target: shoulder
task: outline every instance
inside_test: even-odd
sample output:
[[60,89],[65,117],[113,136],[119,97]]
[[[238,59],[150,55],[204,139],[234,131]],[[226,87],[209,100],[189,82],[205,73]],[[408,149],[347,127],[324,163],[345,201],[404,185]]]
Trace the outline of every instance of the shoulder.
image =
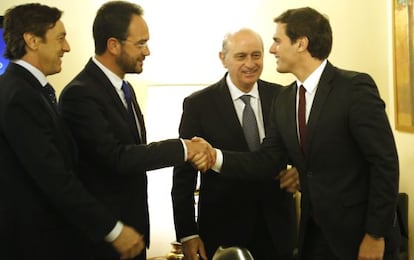
[[41,95],[40,90],[41,86],[39,82],[32,76],[28,74],[24,75],[17,73],[7,72],[0,77],[0,91],[1,101],[0,103],[4,104],[12,102],[18,102],[27,103],[36,102],[41,99]]
[[99,86],[97,79],[96,81],[96,76],[95,76],[86,68],[85,68],[77,74],[63,89],[61,94],[61,98],[64,99],[68,96],[73,95],[88,95],[95,92],[99,92],[100,91],[95,91]]
[[332,75],[332,80],[334,80],[338,83],[343,82],[343,83],[352,84],[375,84],[373,79],[368,73],[351,70],[344,69],[333,66],[329,63],[326,70],[327,71],[327,75]]
[[277,89],[275,90],[283,88],[283,86],[279,84],[263,80],[259,79],[258,81],[258,85],[259,87],[268,88]]
[[261,96],[261,97],[265,97],[272,96],[270,97],[277,96],[285,89],[282,85],[266,81],[262,80],[259,80],[258,83],[259,92]]
[[221,95],[225,93],[229,93],[225,80],[221,79],[221,80],[200,90],[194,92],[185,98],[185,102],[186,101],[200,102],[204,100],[207,101],[214,97],[218,95]]

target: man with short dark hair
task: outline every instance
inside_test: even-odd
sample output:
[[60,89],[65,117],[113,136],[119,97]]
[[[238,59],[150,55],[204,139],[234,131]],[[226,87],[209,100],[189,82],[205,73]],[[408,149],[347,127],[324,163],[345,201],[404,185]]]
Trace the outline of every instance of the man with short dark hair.
[[255,178],[254,173],[265,173],[261,177],[273,177],[275,167],[283,167],[287,153],[291,162],[299,170],[301,189],[301,224],[299,244],[302,259],[308,260],[335,259],[345,260],[352,259],[397,260],[398,256],[400,236],[396,212],[398,196],[399,172],[398,156],[392,131],[385,110],[385,104],[374,81],[368,74],[340,69],[334,66],[327,60],[332,46],[332,30],[328,19],[317,11],[308,7],[288,10],[275,18],[276,28],[270,52],[277,58],[277,71],[283,73],[291,73],[298,79],[277,97],[274,103],[270,117],[270,129],[259,151],[249,154],[237,154],[230,152],[217,153],[217,162],[214,168],[224,176],[236,178]]
[[[196,153],[204,151],[208,146],[202,143],[178,139],[172,139],[146,144],[146,131],[143,117],[132,87],[123,77],[128,73],[142,73],[144,59],[150,54],[147,42],[149,38],[149,29],[143,17],[142,8],[136,4],[124,1],[111,1],[104,4],[98,11],[93,24],[93,33],[95,44],[95,56],[91,58],[82,71],[65,87],[60,98],[62,115],[71,130],[78,145],[80,158],[79,177],[87,189],[96,197],[107,206],[111,213],[119,219],[117,226],[130,225],[141,234],[146,246],[149,247],[149,222],[147,198],[147,180],[146,171],[171,166],[182,164]],[[97,258],[102,259],[119,259],[119,254],[105,243],[92,247]],[[117,227],[107,239],[115,239],[119,234]],[[146,259],[146,250],[134,259]]]
[[[82,241],[86,239],[94,242],[103,241],[114,227],[117,220],[106,208],[86,191],[74,173],[77,162],[77,149],[67,128],[57,113],[55,93],[45,77],[61,71],[61,59],[65,53],[70,51],[64,26],[60,19],[63,12],[55,8],[37,4],[23,4],[7,10],[4,19],[4,37],[7,47],[5,56],[11,61],[5,73],[0,78],[0,247],[0,259],[40,259],[44,260],[61,259],[92,259],[89,250]],[[116,240],[112,240],[112,246],[124,257],[131,257],[141,252],[144,246],[139,235],[130,227],[124,226]]]

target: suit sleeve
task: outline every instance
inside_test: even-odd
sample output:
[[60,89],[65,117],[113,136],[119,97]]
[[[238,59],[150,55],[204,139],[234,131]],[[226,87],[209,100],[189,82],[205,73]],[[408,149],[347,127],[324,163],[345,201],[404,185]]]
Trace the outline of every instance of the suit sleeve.
[[178,139],[172,139],[146,144],[135,145],[130,133],[122,130],[129,127],[121,125],[125,123],[113,103],[101,93],[94,93],[100,89],[89,88],[83,85],[73,85],[65,90],[61,97],[60,106],[62,114],[73,134],[86,160],[97,162],[106,169],[111,169],[111,171],[105,171],[115,174],[132,174],[176,165],[184,162],[184,150],[182,142]]
[[[195,207],[194,192],[196,188],[198,172],[191,164],[187,163],[183,165],[174,167],[173,174],[173,185],[171,193],[172,197],[175,227],[177,239],[178,240],[188,236],[198,234],[197,225],[195,219]],[[188,139],[197,136],[203,136],[201,132],[201,126],[197,114],[197,109],[189,101],[188,103],[188,98],[184,100],[183,107],[183,112],[179,129],[180,137]]]
[[383,236],[389,232],[389,228],[393,226],[398,194],[399,168],[398,157],[393,135],[385,110],[385,105],[379,95],[377,87],[371,77],[366,74],[360,74],[353,79],[353,92],[350,116],[350,128],[355,139],[369,165],[369,188],[368,209],[366,215],[366,232],[372,234]]
[[29,177],[51,205],[65,218],[76,227],[87,234],[92,240],[101,241],[115,225],[116,219],[96,200],[87,192],[72,171],[72,166],[66,162],[61,151],[64,148],[59,140],[58,133],[61,129],[54,121],[45,101],[41,99],[40,95],[34,91],[28,92],[18,91],[10,101],[2,118],[6,137],[25,171]]

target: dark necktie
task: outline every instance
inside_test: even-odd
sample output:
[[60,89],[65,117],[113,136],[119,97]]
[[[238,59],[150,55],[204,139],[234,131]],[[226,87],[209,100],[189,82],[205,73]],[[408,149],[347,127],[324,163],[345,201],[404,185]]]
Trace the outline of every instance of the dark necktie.
[[239,98],[245,103],[245,105],[242,117],[242,125],[246,140],[248,144],[250,151],[254,151],[259,149],[260,145],[260,139],[257,122],[254,112],[251,106],[250,101],[251,96],[249,95],[244,95]]
[[300,141],[302,149],[302,153],[304,151],[304,147],[306,138],[306,100],[305,96],[306,90],[302,84],[299,89],[299,95],[298,114],[298,125],[299,129]]
[[128,115],[129,120],[133,127],[133,133],[135,138],[138,143],[141,142],[140,134],[139,133],[139,129],[136,120],[133,108],[132,101],[132,96],[131,91],[128,85],[124,80],[121,88],[124,94],[126,101],[127,105],[127,109]]
[[44,86],[43,87],[43,91],[46,95],[49,100],[54,107],[57,107],[57,101],[54,88],[48,83]]

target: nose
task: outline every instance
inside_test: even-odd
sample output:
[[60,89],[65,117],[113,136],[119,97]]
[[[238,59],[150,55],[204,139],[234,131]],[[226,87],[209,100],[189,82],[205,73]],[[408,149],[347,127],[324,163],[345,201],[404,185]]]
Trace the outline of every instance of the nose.
[[271,54],[275,54],[276,48],[276,47],[275,43],[273,43],[270,48],[269,51]]
[[150,50],[148,45],[145,45],[144,54],[145,56],[149,56],[150,54]]
[[62,50],[65,52],[69,52],[70,50],[70,46],[67,40],[65,40],[62,46]]

